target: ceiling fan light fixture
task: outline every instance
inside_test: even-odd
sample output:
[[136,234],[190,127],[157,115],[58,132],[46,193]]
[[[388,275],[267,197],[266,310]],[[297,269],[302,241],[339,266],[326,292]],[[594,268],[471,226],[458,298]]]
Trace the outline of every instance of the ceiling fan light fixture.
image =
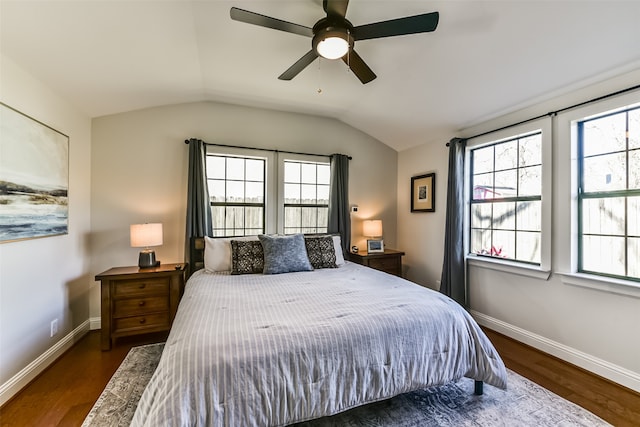
[[312,48],[321,57],[332,60],[343,58],[354,45],[354,40],[351,34],[351,24],[345,20],[338,22],[332,22],[327,19],[322,19],[313,28],[314,35],[312,41]]
[[333,36],[329,36],[319,41],[316,47],[316,50],[319,55],[327,59],[337,59],[342,57],[348,52],[349,48],[349,42],[343,38],[334,34]]
[[355,40],[366,40],[430,32],[437,28],[439,20],[439,12],[433,12],[376,22],[355,27],[345,17],[349,0],[324,0],[322,4],[327,16],[317,21],[312,28],[256,13],[234,7],[230,11],[231,19],[263,27],[304,36],[312,38],[312,48],[277,78],[281,80],[291,80],[319,57],[333,60],[341,58],[357,78],[364,84],[368,83],[376,78],[375,74],[354,49]]

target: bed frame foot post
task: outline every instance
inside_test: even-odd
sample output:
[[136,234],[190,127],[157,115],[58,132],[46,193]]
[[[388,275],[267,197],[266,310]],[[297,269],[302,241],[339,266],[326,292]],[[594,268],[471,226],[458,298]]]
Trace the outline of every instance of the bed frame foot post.
[[478,380],[474,381],[474,394],[477,395],[483,395],[483,381],[476,381]]

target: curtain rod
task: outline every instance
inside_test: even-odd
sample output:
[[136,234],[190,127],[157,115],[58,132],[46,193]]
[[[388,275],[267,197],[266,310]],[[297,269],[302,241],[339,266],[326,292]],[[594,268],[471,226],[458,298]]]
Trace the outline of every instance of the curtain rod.
[[[332,155],[326,155],[314,153],[307,153],[290,151],[280,150],[261,148],[257,148],[242,146],[231,145],[215,143],[210,143],[204,142],[205,145],[210,146],[217,146],[229,148],[246,149],[254,150],[271,152],[280,153],[302,155],[322,157],[329,157]],[[188,145],[191,140],[187,139],[183,142]],[[349,160],[353,160],[351,156],[347,156]]]
[[[468,140],[476,138],[523,124],[549,116],[556,116],[556,115],[582,106],[620,95],[622,94],[640,89],[640,85],[635,85],[635,86],[624,89],[575,104],[531,118],[512,124],[478,134],[464,139]],[[450,145],[447,141],[446,146]]]

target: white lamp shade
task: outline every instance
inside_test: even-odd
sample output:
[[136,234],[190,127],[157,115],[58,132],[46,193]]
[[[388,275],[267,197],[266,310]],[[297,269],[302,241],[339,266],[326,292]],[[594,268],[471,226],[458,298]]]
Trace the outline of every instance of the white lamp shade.
[[383,235],[382,222],[381,220],[365,220],[363,223],[363,235],[371,237],[378,237]]
[[144,247],[159,246],[163,244],[163,228],[161,223],[147,223],[143,224],[134,224],[130,226],[130,241],[131,247]]
[[337,59],[342,57],[348,52],[349,46],[348,41],[342,38],[333,36],[334,37],[328,37],[320,41],[317,46],[317,52],[323,57],[329,59]]

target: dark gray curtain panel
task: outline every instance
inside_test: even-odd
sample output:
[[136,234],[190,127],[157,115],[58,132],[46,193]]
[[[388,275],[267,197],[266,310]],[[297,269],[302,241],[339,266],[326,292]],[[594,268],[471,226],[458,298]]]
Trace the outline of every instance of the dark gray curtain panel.
[[328,233],[340,233],[343,252],[347,254],[350,246],[351,227],[350,224],[350,212],[348,191],[349,179],[349,156],[340,154],[333,154],[331,157],[331,176],[328,215]]
[[186,229],[187,244],[193,237],[212,236],[212,220],[209,196],[206,175],[206,151],[205,144],[202,140],[194,139],[189,139],[189,160],[188,183],[187,208]]
[[466,270],[464,248],[464,226],[463,222],[464,210],[464,174],[466,139],[454,138],[449,143],[448,181],[446,211],[444,254],[440,292],[452,298],[464,307],[468,307],[468,294],[466,286]]

